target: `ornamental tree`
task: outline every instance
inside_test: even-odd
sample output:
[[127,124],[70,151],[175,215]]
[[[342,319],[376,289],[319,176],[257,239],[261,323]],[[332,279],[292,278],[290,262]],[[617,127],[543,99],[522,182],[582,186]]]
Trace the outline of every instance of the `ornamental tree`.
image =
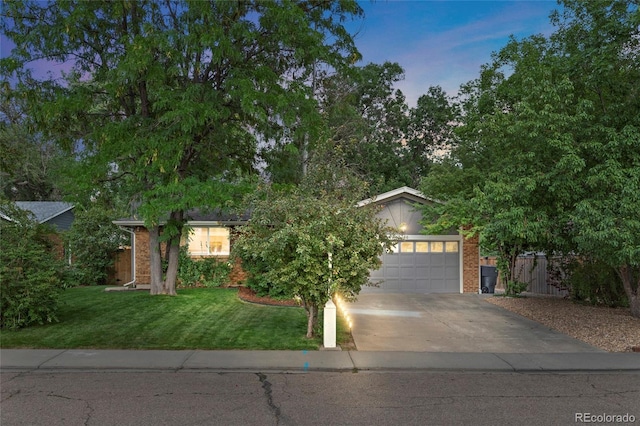
[[[359,57],[351,38],[343,26],[344,20],[363,13],[355,0],[320,2],[286,0],[276,1],[161,1],[22,1],[3,4],[1,31],[18,46],[0,64],[3,75],[12,77],[23,94],[38,100],[31,112],[43,131],[67,146],[76,146],[80,167],[72,171],[77,181],[92,188],[108,180],[125,193],[150,232],[151,256],[151,294],[175,294],[180,242],[189,209],[220,205],[234,195],[233,183],[239,175],[254,172],[258,140],[275,139],[293,124],[313,123],[317,113],[308,82],[311,66],[342,68]],[[71,70],[61,78],[35,79],[28,66],[40,59],[66,64]],[[167,270],[163,269],[160,242],[166,242]]]
[[307,338],[313,337],[319,311],[336,292],[352,300],[368,281],[369,271],[380,267],[379,256],[391,243],[392,230],[387,228],[376,215],[376,209],[372,206],[357,207],[358,194],[362,194],[364,185],[358,180],[330,173],[324,178],[314,169],[298,188],[278,191],[266,185],[256,193],[252,201],[252,217],[248,224],[240,229],[239,236],[233,246],[233,254],[241,259],[243,266],[250,274],[249,285],[259,292],[278,297],[297,297],[301,299],[307,314]]

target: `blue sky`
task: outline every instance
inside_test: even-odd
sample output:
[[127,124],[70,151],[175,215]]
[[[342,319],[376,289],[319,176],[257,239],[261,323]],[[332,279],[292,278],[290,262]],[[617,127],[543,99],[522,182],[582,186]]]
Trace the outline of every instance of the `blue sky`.
[[[365,13],[365,18],[347,24],[348,28],[355,36],[356,44],[363,56],[362,65],[372,62],[381,64],[385,61],[398,62],[405,70],[405,79],[396,86],[404,93],[410,106],[414,106],[419,96],[426,93],[430,86],[440,85],[449,95],[455,95],[460,85],[478,77],[481,65],[490,61],[492,52],[497,51],[507,43],[509,35],[513,35],[520,39],[535,34],[550,35],[553,30],[548,17],[553,10],[559,7],[555,0],[513,0],[493,1],[471,0],[467,1],[449,0],[358,0]],[[57,74],[69,68],[68,64],[48,64],[39,67]],[[13,45],[0,35],[0,55],[5,56]]]
[[398,62],[405,70],[405,80],[396,85],[405,95],[410,106],[414,106],[419,96],[426,93],[430,86],[440,85],[449,95],[455,95],[460,85],[478,77],[481,65],[490,62],[492,51],[497,51],[506,44],[510,35],[520,39],[535,34],[549,35],[554,31],[549,19],[549,14],[559,7],[555,1],[546,0],[530,1],[467,1],[445,0],[436,1],[420,0],[376,0],[375,2],[359,1],[365,12],[365,19],[348,24],[349,30],[357,32],[355,41],[363,57],[362,65],[369,63]]

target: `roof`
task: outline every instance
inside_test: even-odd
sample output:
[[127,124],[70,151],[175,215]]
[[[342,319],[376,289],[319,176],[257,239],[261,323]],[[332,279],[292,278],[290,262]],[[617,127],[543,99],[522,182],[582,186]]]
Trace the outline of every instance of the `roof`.
[[17,201],[15,203],[18,208],[33,213],[38,223],[45,223],[58,216],[74,208],[73,204],[65,202],[41,201]]
[[438,202],[438,201],[425,197],[420,191],[406,186],[404,186],[361,201],[357,205],[361,207],[372,203],[376,204],[384,202],[392,201],[399,198],[407,198],[415,202],[421,203],[432,202]]
[[[188,224],[192,226],[215,225],[236,225],[246,223],[250,217],[250,212],[244,212],[241,214],[234,213],[224,210],[218,208],[210,211],[205,211],[197,209],[187,212]],[[121,226],[144,226],[144,220],[137,218],[123,218],[112,222],[115,224]]]

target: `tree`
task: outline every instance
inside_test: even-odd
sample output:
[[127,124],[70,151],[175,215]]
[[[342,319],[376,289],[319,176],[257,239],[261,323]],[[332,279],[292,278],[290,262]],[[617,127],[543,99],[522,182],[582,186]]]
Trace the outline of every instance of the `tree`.
[[13,201],[49,201],[60,200],[62,196],[60,186],[57,182],[57,170],[65,158],[61,149],[52,141],[43,138],[35,129],[33,124],[27,115],[28,107],[24,99],[19,99],[15,96],[15,92],[5,83],[2,93],[0,103],[0,148],[3,153],[0,163],[0,180],[2,187],[2,196]]
[[[167,0],[124,2],[11,2],[4,5],[1,29],[18,47],[1,64],[4,75],[14,73],[22,86],[41,99],[41,107],[31,113],[48,133],[68,145],[81,143],[81,169],[74,173],[90,187],[101,181],[118,182],[119,191],[126,193],[149,229],[151,252],[151,294],[174,294],[180,243],[188,209],[222,204],[233,195],[236,176],[253,172],[258,140],[277,137],[299,121],[314,123],[315,102],[307,82],[313,65],[340,68],[357,57],[357,52],[343,24],[345,19],[363,13],[356,1],[309,2],[305,1],[192,2]],[[60,82],[33,82],[25,64],[40,58],[73,64],[73,70]],[[167,269],[164,275],[160,243],[166,242]]]
[[247,226],[242,228],[233,247],[234,255],[242,259],[243,266],[252,276],[252,286],[259,291],[279,297],[300,297],[307,313],[307,338],[313,337],[319,311],[336,292],[347,298],[353,298],[368,281],[369,271],[380,266],[379,258],[384,248],[390,246],[389,236],[393,235],[376,216],[376,210],[371,206],[357,207],[357,195],[362,194],[363,183],[347,174],[327,168],[323,170],[312,170],[300,186],[288,191],[279,192],[267,187],[263,188],[252,202],[252,217]]
[[53,248],[52,230],[36,222],[25,212],[17,208],[13,203],[2,201],[0,205],[0,247],[0,314],[0,328],[16,329],[36,324],[42,324],[55,321],[58,307],[58,297],[62,289],[62,263],[54,258]]
[[[630,301],[632,314],[638,315],[638,286],[640,279],[638,227],[638,183],[640,111],[640,54],[640,13],[636,3],[612,0],[607,2],[565,1],[563,14],[553,14],[552,20],[558,28],[549,38],[533,36],[521,41],[511,40],[483,70],[479,79],[466,86],[463,124],[458,130],[459,140],[450,158],[434,169],[422,186],[426,194],[448,201],[439,225],[472,221],[492,250],[497,250],[503,259],[503,272],[513,278],[513,269],[509,265],[522,250],[583,254],[602,261],[618,271]],[[443,184],[443,179],[452,177],[452,185]]]

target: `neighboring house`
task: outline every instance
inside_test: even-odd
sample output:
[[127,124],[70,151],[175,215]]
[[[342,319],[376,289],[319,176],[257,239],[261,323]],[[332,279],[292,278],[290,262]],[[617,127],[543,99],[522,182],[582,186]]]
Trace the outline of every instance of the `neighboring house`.
[[396,228],[403,237],[390,253],[386,253],[381,256],[382,268],[371,273],[371,282],[378,283],[379,287],[367,287],[362,290],[368,292],[442,293],[479,293],[480,283],[479,247],[477,237],[466,239],[456,231],[448,235],[422,235],[423,228],[420,224],[423,215],[414,206],[418,204],[435,203],[416,190],[408,187],[402,187],[359,202],[360,207],[372,203],[383,207],[378,216],[387,220],[387,226]]
[[[65,258],[65,252],[63,240],[58,234],[69,230],[74,220],[74,205],[66,202],[44,201],[18,201],[14,204],[20,209],[32,213],[36,221],[40,224],[51,225],[58,233],[52,236],[52,240],[55,246],[54,251],[59,259]],[[8,218],[2,217],[6,220],[12,220]],[[70,262],[70,258],[67,260]]]
[[34,216],[36,221],[41,224],[46,224],[51,225],[59,232],[61,232],[69,230],[74,219],[73,204],[65,202],[41,201],[18,201],[14,204],[22,210],[31,212]]
[[[187,214],[188,220],[187,224],[191,229],[189,236],[184,242],[187,246],[189,254],[194,258],[215,257],[224,262],[229,259],[234,227],[245,224],[248,220],[248,215],[239,216],[218,210],[208,213],[202,213],[198,211],[192,211]],[[144,220],[134,219],[113,220],[114,224],[124,229],[132,235],[131,249],[132,253],[132,272],[133,280],[125,286],[145,287],[150,285],[150,259],[149,232],[144,226]],[[235,264],[230,276],[230,282],[235,283],[242,281],[246,274]]]
[[[403,187],[360,202],[360,207],[371,203],[384,206],[378,215],[387,221],[387,225],[398,229],[404,237],[391,253],[382,254],[382,268],[371,273],[371,282],[379,283],[379,287],[366,287],[362,291],[371,292],[457,293],[479,293],[480,284],[478,238],[466,239],[456,232],[449,235],[421,235],[421,214],[413,205],[432,202],[415,189]],[[186,243],[191,256],[195,258],[206,257],[216,257],[227,261],[233,242],[233,228],[246,223],[249,218],[248,214],[241,216],[230,215],[221,211],[217,211],[207,214],[190,212],[188,224],[192,230]],[[140,219],[124,219],[112,222],[132,233],[133,280],[128,285],[147,287],[150,283],[149,233]],[[234,283],[244,280],[244,274],[238,264],[234,266],[230,279]]]

